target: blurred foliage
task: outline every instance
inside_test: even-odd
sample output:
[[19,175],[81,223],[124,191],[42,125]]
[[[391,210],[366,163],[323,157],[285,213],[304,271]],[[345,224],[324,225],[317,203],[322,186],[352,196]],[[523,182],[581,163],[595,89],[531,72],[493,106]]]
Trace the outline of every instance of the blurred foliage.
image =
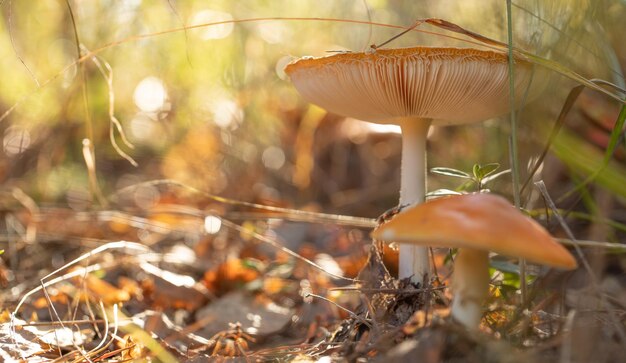
[[[346,122],[304,103],[290,84],[281,68],[295,56],[320,55],[337,50],[363,50],[371,44],[379,44],[402,30],[368,23],[405,27],[424,17],[439,17],[499,41],[506,41],[505,7],[502,1],[431,1],[411,2],[395,0],[159,1],[124,0],[23,2],[2,1],[3,20],[0,24],[0,109],[3,140],[0,179],[5,187],[19,187],[40,202],[66,202],[79,210],[94,206],[83,155],[83,138],[92,139],[99,187],[105,196],[127,185],[151,179],[171,178],[203,190],[250,201],[285,199],[296,206],[314,201],[331,210],[372,216],[394,202],[396,180],[398,141],[395,135]],[[513,2],[515,45],[556,61],[588,77],[602,78],[622,86],[624,82],[621,74],[626,52],[619,44],[626,10],[622,1],[561,0],[553,1],[518,0]],[[430,164],[469,170],[475,163],[508,165],[507,123],[489,122],[478,126],[432,130]],[[522,165],[536,153],[541,144],[535,136],[539,123],[551,123],[573,82],[555,76],[548,95],[521,111]],[[392,47],[416,45],[476,46],[457,34],[424,25],[390,43]],[[111,114],[117,118],[134,149],[124,144],[119,131],[112,132],[121,149],[139,163],[137,168],[122,158],[110,142]],[[203,26],[199,25],[235,19],[243,22]],[[500,192],[509,193],[506,178],[501,178]],[[77,37],[83,55],[92,54],[78,62]],[[435,178],[432,190],[443,184]],[[265,17],[282,19],[245,21]]]

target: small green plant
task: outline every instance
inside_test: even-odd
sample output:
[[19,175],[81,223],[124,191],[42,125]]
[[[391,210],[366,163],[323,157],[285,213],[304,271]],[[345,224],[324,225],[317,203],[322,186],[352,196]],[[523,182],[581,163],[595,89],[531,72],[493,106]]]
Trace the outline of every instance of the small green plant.
[[[487,191],[486,184],[505,174],[510,173],[510,169],[497,172],[500,166],[500,163],[489,163],[485,164],[474,164],[471,173],[451,168],[443,167],[436,167],[431,169],[431,173],[464,179],[463,183],[453,191],[444,189],[436,190],[427,194],[430,196],[434,196],[456,194],[463,194],[460,192],[473,191]],[[508,262],[503,261],[491,260],[489,274],[492,277],[498,275],[499,282],[495,285],[501,295],[509,296],[519,289],[521,284],[520,272],[518,265]],[[449,255],[446,257],[445,262],[448,263],[452,261],[452,257],[456,255],[458,249],[452,249]],[[534,279],[534,276],[526,276],[532,279]]]
[[489,163],[485,164],[474,164],[471,173],[451,168],[443,167],[439,167],[431,168],[431,173],[441,175],[464,179],[464,183],[457,187],[455,191],[445,190],[437,190],[429,193],[429,196],[448,194],[457,194],[462,191],[478,191],[478,192],[486,190],[485,185],[490,182],[503,175],[510,172],[510,169],[509,169],[496,173],[500,166],[500,163]]

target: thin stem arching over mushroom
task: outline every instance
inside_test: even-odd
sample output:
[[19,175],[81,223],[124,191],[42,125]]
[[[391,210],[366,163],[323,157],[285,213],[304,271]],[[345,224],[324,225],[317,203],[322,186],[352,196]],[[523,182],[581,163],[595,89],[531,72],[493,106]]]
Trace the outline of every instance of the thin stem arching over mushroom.
[[526,259],[530,262],[566,269],[574,269],[577,265],[576,261],[566,249],[552,238],[548,232],[536,222],[524,215],[503,198],[490,194],[470,194],[451,196],[429,201],[401,212],[390,221],[379,226],[372,234],[373,238],[389,241],[397,241],[418,245],[458,248],[451,285],[454,295],[450,316],[471,330],[477,329],[482,315],[482,304],[488,293],[489,277],[489,252]]
[[[289,64],[285,70],[298,90],[305,99],[335,113],[370,122],[401,125],[403,138],[401,178],[400,205],[423,203],[426,187],[426,138],[430,125],[447,125],[479,122],[510,111],[507,57],[505,53],[465,48],[433,47],[415,47],[395,49],[378,49],[374,52],[354,53],[342,53],[320,58],[303,58]],[[421,283],[430,270],[427,248],[400,244],[399,278],[411,278],[413,282]],[[522,90],[529,86],[533,65],[521,58],[516,58],[515,95],[523,95]]]

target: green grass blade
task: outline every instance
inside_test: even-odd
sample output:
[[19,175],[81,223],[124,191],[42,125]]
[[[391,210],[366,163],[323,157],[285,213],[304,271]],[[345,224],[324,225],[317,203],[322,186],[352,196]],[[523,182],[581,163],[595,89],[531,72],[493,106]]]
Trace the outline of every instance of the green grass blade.
[[608,146],[605,153],[604,162],[606,164],[608,164],[610,160],[614,153],[619,141],[620,137],[623,132],[624,123],[626,119],[626,105],[622,106],[614,127],[611,134]]
[[[519,164],[517,152],[517,129],[516,112],[513,108],[510,113],[511,134],[510,139],[510,153],[512,176],[515,207],[519,209],[521,207],[520,196],[519,169]],[[509,91],[509,101],[510,105],[515,105],[515,84],[514,61],[514,55],[512,25],[512,17],[511,0],[506,0],[507,20],[508,48]]]
[[565,195],[568,195],[592,181],[621,197],[626,197],[626,168],[622,165],[614,161],[610,160],[605,164],[605,158],[604,153],[596,148],[580,137],[566,130],[562,130],[554,140],[552,149],[556,156],[564,162],[574,173],[587,178],[583,182],[572,191]]
[[[519,53],[524,55],[531,62],[556,72],[578,83],[586,86],[591,89],[595,90],[621,103],[626,105],[626,99],[617,94],[610,91],[589,79],[586,78],[572,70],[556,62],[533,54],[529,52],[517,49]],[[619,87],[611,84],[612,89],[613,88],[619,89]]]
[[564,104],[551,131],[546,144],[542,152],[537,160],[534,164],[532,169],[522,187],[520,193],[523,193],[526,188],[529,184],[543,162],[543,161],[555,139],[565,122],[566,117],[581,93],[584,89],[584,86],[580,85],[575,87],[570,91]]

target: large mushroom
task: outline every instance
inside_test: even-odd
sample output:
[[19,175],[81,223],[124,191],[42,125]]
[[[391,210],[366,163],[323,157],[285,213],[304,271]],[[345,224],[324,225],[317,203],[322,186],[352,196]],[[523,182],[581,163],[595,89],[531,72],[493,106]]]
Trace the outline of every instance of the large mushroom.
[[[462,48],[436,47],[414,47],[397,49],[378,49],[373,52],[351,53],[342,53],[320,58],[302,58],[287,65],[285,70],[298,90],[305,99],[333,113],[375,123],[401,125],[403,142],[402,148],[400,206],[423,202],[426,188],[426,138],[430,125],[447,125],[479,122],[511,111],[509,96],[508,56],[501,52]],[[399,277],[403,279],[409,277],[420,284],[430,271],[427,247],[400,244],[399,255]],[[517,107],[532,79],[532,64],[521,58],[515,57],[515,87]]]
[[488,294],[489,274],[489,251],[508,256],[523,258],[531,262],[563,269],[574,269],[577,265],[575,259],[564,247],[554,240],[543,227],[516,209],[505,198],[485,193],[445,197],[429,201],[401,212],[388,222],[381,225],[372,234],[373,238],[389,241],[397,241],[418,245],[459,248],[455,260],[451,287],[454,294],[451,310],[451,316],[469,329],[477,329],[482,315],[482,304]]

